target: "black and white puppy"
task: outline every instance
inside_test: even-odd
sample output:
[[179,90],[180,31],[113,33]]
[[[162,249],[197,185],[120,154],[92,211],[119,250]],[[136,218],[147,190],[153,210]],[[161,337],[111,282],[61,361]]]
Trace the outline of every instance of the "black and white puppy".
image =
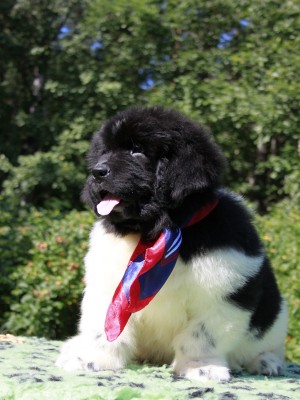
[[[86,256],[86,287],[83,298],[79,334],[63,344],[57,365],[67,370],[119,369],[136,360],[173,365],[176,374],[192,379],[226,381],[230,379],[230,370],[245,369],[252,373],[279,375],[284,365],[284,345],[287,328],[287,307],[278,290],[272,270],[250,216],[240,198],[220,187],[219,179],[225,164],[223,154],[205,129],[174,111],[155,107],[129,109],[109,119],[94,136],[89,155],[89,175],[82,197],[92,209],[104,215],[95,225],[91,233],[89,250]],[[123,275],[130,257],[140,239],[147,240],[157,237],[163,228],[178,226],[194,208],[200,208],[216,198],[220,199],[217,207],[201,221],[182,231],[183,239],[178,260],[173,272],[159,293],[147,307],[132,315],[122,334],[115,342],[108,342],[104,333],[104,323],[107,309],[115,290]]]

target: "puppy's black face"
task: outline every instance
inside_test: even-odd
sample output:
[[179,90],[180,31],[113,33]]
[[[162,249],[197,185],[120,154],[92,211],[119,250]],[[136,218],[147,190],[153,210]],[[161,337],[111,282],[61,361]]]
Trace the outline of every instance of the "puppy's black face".
[[106,122],[98,133],[94,134],[89,154],[89,169],[90,173],[82,195],[84,201],[99,215],[104,216],[107,229],[121,234],[140,230],[145,237],[153,237],[165,226],[170,226],[174,223],[172,215],[195,194],[203,197],[214,189],[217,184],[220,173],[224,164],[224,159],[218,147],[212,142],[210,137],[203,127],[196,125],[176,112],[155,107],[148,109],[130,109],[118,114]]

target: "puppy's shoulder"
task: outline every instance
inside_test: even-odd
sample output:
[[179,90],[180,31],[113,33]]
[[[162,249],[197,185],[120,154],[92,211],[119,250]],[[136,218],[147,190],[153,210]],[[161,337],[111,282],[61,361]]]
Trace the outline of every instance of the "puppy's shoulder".
[[235,218],[242,219],[246,223],[252,223],[254,214],[246,204],[245,200],[244,200],[243,196],[236,193],[228,190],[224,188],[221,188],[216,191],[216,195],[219,200],[219,204],[218,209],[225,215],[230,216],[231,221]]
[[253,217],[245,204],[242,197],[235,194],[224,189],[219,189],[216,193],[219,199],[218,205],[205,219],[194,225],[183,230],[183,244],[181,250],[181,255],[185,261],[189,261],[195,254],[200,254],[204,255],[212,251],[222,249],[233,249],[248,256],[257,256],[262,254],[263,247],[253,222]]

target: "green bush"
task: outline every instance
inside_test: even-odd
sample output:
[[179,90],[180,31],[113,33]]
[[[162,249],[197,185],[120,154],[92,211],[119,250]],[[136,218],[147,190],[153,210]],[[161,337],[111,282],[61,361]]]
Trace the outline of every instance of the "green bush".
[[89,142],[84,138],[85,131],[85,127],[80,119],[76,119],[69,130],[64,130],[58,138],[58,144],[52,147],[51,151],[45,152],[38,151],[33,154],[18,156],[17,165],[8,165],[6,158],[0,156],[0,170],[6,178],[3,183],[3,195],[8,200],[14,199],[14,203],[19,206],[28,205],[39,207],[49,210],[57,209],[62,210],[70,210],[76,208],[82,209],[82,204],[80,200],[78,188],[82,187],[86,177],[86,160],[85,156],[88,150]]
[[300,314],[300,215],[299,208],[291,205],[287,202],[283,202],[278,205],[268,214],[262,217],[257,217],[258,227],[275,271],[279,286],[283,295],[287,300],[289,308],[289,328],[288,332],[286,353],[289,360],[296,362],[300,362],[300,332],[299,328]]
[[10,278],[10,274],[15,270],[18,265],[22,265],[28,258],[28,253],[31,247],[31,240],[29,230],[23,224],[23,219],[26,217],[23,211],[19,212],[16,203],[13,198],[8,201],[1,196],[0,197],[0,252],[1,256],[0,271],[0,328],[4,321],[4,314],[9,308],[11,301],[11,292],[14,284]]
[[[16,258],[12,247],[11,258],[15,261],[24,261],[15,267],[15,271],[10,273],[10,282],[13,287],[10,294],[9,309],[6,313],[6,321],[3,329],[17,334],[41,336],[54,339],[61,338],[74,334],[79,314],[79,307],[83,286],[83,269],[82,264],[84,255],[87,249],[87,244],[89,233],[93,220],[92,214],[86,211],[82,212],[73,211],[64,216],[56,212],[47,212],[31,211],[21,227],[14,229],[11,235],[19,238],[18,243],[26,243],[22,256]],[[2,229],[8,230],[11,228],[7,227]]]

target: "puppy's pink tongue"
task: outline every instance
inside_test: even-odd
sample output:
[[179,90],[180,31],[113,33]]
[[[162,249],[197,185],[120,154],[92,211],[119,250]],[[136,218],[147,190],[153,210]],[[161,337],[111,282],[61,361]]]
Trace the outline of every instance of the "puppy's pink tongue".
[[104,198],[97,206],[97,211],[100,215],[105,216],[109,214],[113,209],[121,200],[120,198],[107,194]]

